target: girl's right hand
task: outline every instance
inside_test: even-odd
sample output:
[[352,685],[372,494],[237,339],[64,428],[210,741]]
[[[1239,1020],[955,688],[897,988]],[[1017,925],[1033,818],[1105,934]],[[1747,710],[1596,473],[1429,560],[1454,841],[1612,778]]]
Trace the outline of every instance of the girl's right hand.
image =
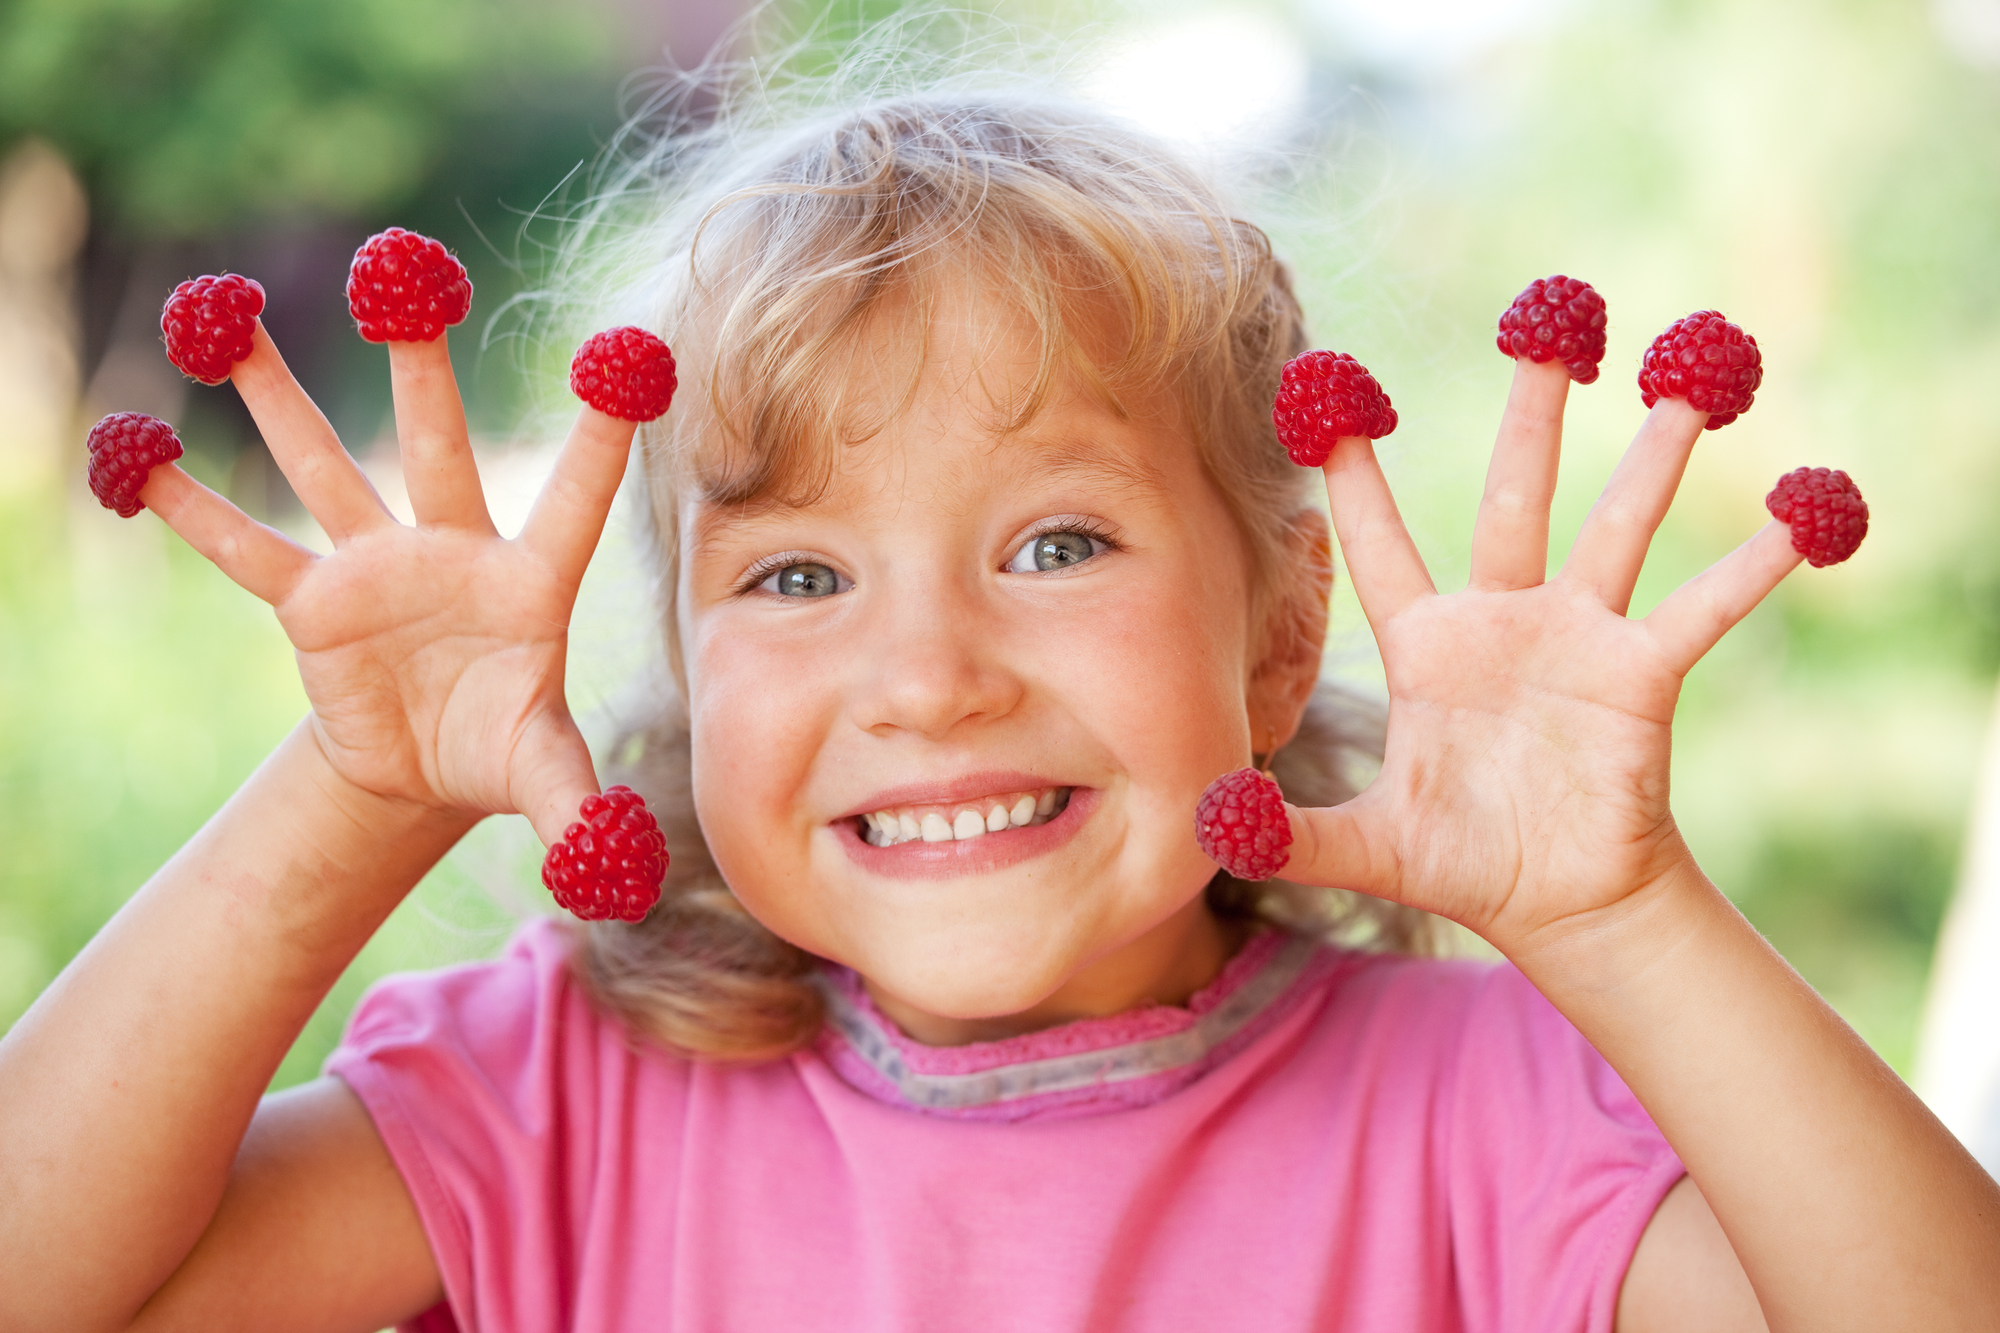
[[563,691],[567,628],[580,581],[624,471],[635,426],[585,407],[518,539],[502,538],[487,510],[445,341],[389,344],[398,439],[415,525],[398,523],[293,376],[260,323],[252,353],[231,374],[277,463],[336,549],[321,557],[248,516],[171,464],[155,469],[140,496],[151,510],[238,584],[272,605],[296,653],[318,744],[337,774],[363,791],[465,817],[514,812],[526,814],[545,843],[555,841],[597,784],[588,750],[567,708]]

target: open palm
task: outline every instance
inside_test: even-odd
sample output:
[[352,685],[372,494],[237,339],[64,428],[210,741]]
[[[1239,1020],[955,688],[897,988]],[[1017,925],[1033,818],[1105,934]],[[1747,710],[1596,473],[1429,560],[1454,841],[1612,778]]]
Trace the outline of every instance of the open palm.
[[546,841],[553,840],[596,783],[587,749],[565,707],[563,685],[568,622],[580,581],[624,469],[633,426],[585,408],[519,538],[502,539],[487,512],[445,343],[390,343],[399,443],[416,523],[408,527],[393,519],[259,326],[254,353],[231,374],[274,456],[336,549],[320,557],[251,519],[171,465],[157,469],[140,495],[150,508],[240,585],[272,604],[296,652],[317,739],[338,774],[369,792],[474,816],[502,812],[526,813]]
[[1668,809],[1670,729],[1681,680],[1694,663],[1800,561],[1784,526],[1774,523],[1639,620],[1625,614],[1652,535],[1663,517],[1706,416],[1676,400],[1662,401],[1649,415],[1554,579],[1546,576],[1548,526],[1568,380],[1560,365],[1519,364],[1475,529],[1470,583],[1457,594],[1437,594],[1398,514],[1368,440],[1343,439],[1325,467],[1333,519],[1354,585],[1382,652],[1391,697],[1385,759],[1379,778],[1358,798],[1329,810],[1293,810],[1296,843],[1286,878],[1352,888],[1450,916],[1507,951],[1542,930],[1614,904],[1658,880],[1687,854]]

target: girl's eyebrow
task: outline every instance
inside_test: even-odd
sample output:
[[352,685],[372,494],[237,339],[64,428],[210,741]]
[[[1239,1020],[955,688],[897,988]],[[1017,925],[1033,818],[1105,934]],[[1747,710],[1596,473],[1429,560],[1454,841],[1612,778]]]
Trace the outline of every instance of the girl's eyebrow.
[[1108,450],[1077,441],[1066,441],[1045,446],[1035,451],[1035,461],[1028,466],[1040,477],[1050,480],[1108,483],[1117,495],[1158,499],[1170,498],[1170,490],[1165,477],[1146,455],[1132,451]]
[[[1118,498],[1162,502],[1171,500],[1171,488],[1162,472],[1140,452],[1103,448],[1087,440],[1033,441],[1021,464],[1022,473],[1041,482],[1076,482],[1101,486]],[[804,515],[814,507],[813,501],[799,502],[774,492],[724,504],[700,503],[691,526],[693,549],[697,555],[709,555],[731,531],[768,519]]]
[[723,505],[704,502],[698,505],[691,525],[692,547],[697,556],[707,556],[723,543],[729,532],[768,517],[803,514],[810,506],[795,503],[773,494]]

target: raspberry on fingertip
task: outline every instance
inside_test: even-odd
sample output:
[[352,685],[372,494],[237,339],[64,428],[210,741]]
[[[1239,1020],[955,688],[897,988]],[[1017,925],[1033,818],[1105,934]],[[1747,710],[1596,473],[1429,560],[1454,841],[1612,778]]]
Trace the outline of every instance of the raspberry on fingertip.
[[1843,562],[1855,553],[1867,533],[1869,510],[1854,481],[1842,470],[1801,467],[1781,477],[1764,501],[1773,518],[1790,526],[1792,546],[1816,568]]
[[1575,383],[1588,385],[1598,379],[1606,345],[1607,312],[1605,300],[1589,283],[1560,274],[1533,281],[1498,318],[1497,349],[1511,358],[1526,357],[1535,363],[1561,362]]
[[583,920],[619,919],[629,922],[641,921],[658,901],[669,858],[663,834],[641,797],[630,788],[619,784],[582,800],[579,818],[547,852],[541,877],[559,905]]
[[1710,413],[1705,429],[1720,429],[1748,410],[1762,378],[1761,353],[1754,338],[1715,310],[1702,310],[1677,320],[1655,339],[1644,356],[1638,379],[1644,405],[1650,409],[1661,398],[1681,398],[1696,410]]
[[163,306],[160,326],[169,361],[184,374],[206,385],[217,385],[228,378],[234,365],[252,354],[257,317],[265,307],[265,292],[259,283],[241,275],[225,273],[220,275],[204,275],[178,284]]
[[146,506],[138,497],[154,468],[182,457],[183,447],[172,426],[161,419],[133,411],[110,414],[94,425],[87,437],[88,466],[87,473],[90,490],[103,506],[129,519]]
[[1379,383],[1351,354],[1316,350],[1304,353],[1285,364],[1273,409],[1273,422],[1278,438],[1296,464],[1308,467],[1322,467],[1340,438],[1360,435],[1374,440],[1392,434],[1398,423],[1397,414]]
[[1274,779],[1254,768],[1244,768],[1216,778],[1201,795],[1196,814],[1196,835],[1200,849],[1233,877],[1250,882],[1272,878],[1288,861],[1292,834],[1281,790]]
[[636,423],[650,422],[667,412],[677,387],[675,360],[668,345],[656,335],[631,325],[600,332],[586,341],[573,356],[569,381],[573,393],[593,408],[610,416]]
[[352,257],[346,289],[350,312],[363,339],[371,343],[436,341],[451,326],[462,322],[468,315],[473,288],[464,266],[439,241],[399,227],[391,227],[368,238]]

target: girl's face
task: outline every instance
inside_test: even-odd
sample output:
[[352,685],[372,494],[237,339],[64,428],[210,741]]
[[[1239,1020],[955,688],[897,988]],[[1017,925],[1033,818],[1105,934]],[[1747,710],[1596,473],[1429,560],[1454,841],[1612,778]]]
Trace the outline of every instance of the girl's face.
[[1246,761],[1251,624],[1245,546],[1186,435],[1169,417],[1126,420],[1082,393],[1060,393],[1019,431],[997,424],[1037,369],[1034,328],[1001,303],[971,295],[938,303],[917,392],[905,400],[911,340],[893,328],[869,336],[857,352],[856,406],[889,425],[865,443],[845,448],[826,494],[805,506],[691,507],[683,514],[679,613],[692,719],[694,796],[707,842],[732,889],[755,916],[787,941],[855,968],[888,1014],[919,1039],[945,1043],[1183,996],[1209,979],[1228,949],[1200,894],[1216,869],[1195,844],[1192,813],[1207,782]]

